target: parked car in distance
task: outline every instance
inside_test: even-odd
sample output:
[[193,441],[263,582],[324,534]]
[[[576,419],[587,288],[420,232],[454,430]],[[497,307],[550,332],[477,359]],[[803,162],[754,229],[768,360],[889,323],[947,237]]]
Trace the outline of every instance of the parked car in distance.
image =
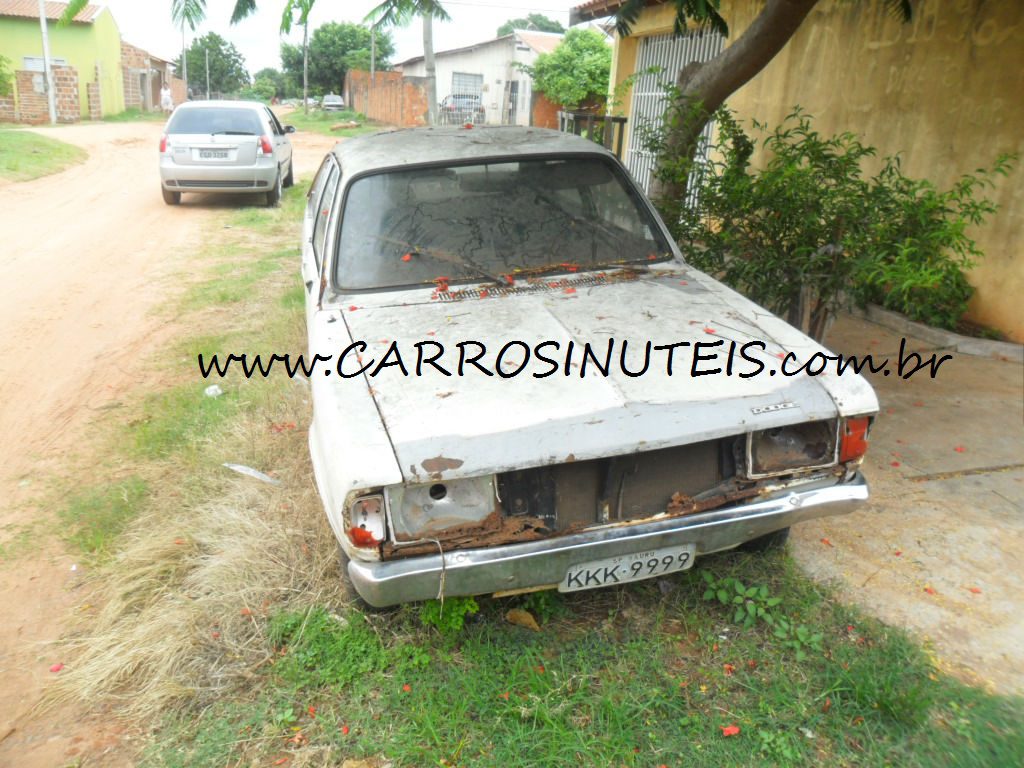
[[332,94],[328,94],[323,96],[320,107],[325,111],[343,111],[345,107],[344,99],[340,95]]
[[292,149],[288,134],[295,132],[294,126],[282,126],[272,111],[263,103],[252,101],[193,101],[179,105],[169,119],[160,142],[160,174],[163,199],[169,205],[178,205],[184,192],[265,194],[267,205],[277,205],[284,188],[293,184]]
[[310,376],[313,412],[309,443],[317,487],[352,585],[374,607],[447,596],[512,593],[547,588],[568,592],[655,577],[689,568],[700,556],[742,545],[757,549],[783,542],[793,523],[853,510],[869,495],[859,468],[878,403],[872,388],[857,374],[813,376],[777,371],[788,353],[801,362],[828,351],[759,306],[686,264],[656,211],[614,155],[584,138],[548,130],[512,127],[438,127],[379,133],[341,142],[326,156],[309,192],[301,242],[309,352],[331,362]]
[[485,123],[485,111],[482,105],[480,95],[448,95],[442,100],[439,106],[439,120],[442,124],[459,125],[470,123],[481,125]]

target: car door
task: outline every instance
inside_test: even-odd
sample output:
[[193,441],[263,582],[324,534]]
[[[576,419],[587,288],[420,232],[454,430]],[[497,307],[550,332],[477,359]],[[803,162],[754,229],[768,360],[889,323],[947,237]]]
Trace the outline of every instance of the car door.
[[271,138],[274,146],[274,151],[275,155],[278,159],[278,165],[282,169],[282,173],[286,173],[285,168],[290,167],[292,160],[292,149],[290,141],[281,124],[270,109],[265,107],[272,134]]

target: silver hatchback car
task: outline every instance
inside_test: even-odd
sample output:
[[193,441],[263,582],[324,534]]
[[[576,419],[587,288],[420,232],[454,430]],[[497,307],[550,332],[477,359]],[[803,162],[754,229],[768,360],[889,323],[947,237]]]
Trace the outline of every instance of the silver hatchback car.
[[293,184],[292,149],[288,134],[295,131],[294,127],[282,125],[270,109],[260,102],[238,101],[203,101],[180,104],[170,117],[160,143],[160,173],[163,198],[169,206],[179,204],[182,192],[265,193],[267,205],[277,205],[283,188]]

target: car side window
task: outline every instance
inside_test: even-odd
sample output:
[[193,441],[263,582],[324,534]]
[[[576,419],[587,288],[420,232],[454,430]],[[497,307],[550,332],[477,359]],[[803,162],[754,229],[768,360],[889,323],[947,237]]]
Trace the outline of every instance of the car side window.
[[321,263],[325,245],[327,225],[340,175],[339,169],[332,163],[317,209],[312,242],[315,260],[318,267]]
[[329,154],[322,163],[307,194],[307,205],[305,215],[307,219],[311,219],[315,218],[320,196],[331,170],[334,165]]
[[281,125],[272,111],[266,108],[265,108],[270,124],[271,128],[275,135],[283,135],[284,131]]

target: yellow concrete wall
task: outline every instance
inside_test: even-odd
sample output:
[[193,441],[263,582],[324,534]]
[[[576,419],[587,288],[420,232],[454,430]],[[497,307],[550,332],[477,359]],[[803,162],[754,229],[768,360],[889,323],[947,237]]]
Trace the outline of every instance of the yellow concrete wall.
[[[929,179],[942,188],[951,185],[960,175],[991,164],[1000,152],[1017,152],[1021,157],[1013,171],[990,194],[1001,208],[987,223],[971,232],[987,256],[968,276],[977,291],[970,304],[970,318],[997,328],[1018,341],[1024,341],[1024,79],[1024,3],[986,0],[924,0],[914,4],[914,20],[907,25],[893,18],[880,0],[824,0],[779,55],[756,77],[727,101],[743,120],[754,118],[774,126],[797,104],[814,116],[817,130],[829,134],[848,130],[859,134],[882,154],[900,154],[906,174]],[[763,5],[757,0],[725,0],[722,11],[730,25],[730,43],[742,33]],[[671,32],[671,7],[662,6],[647,10],[636,30],[636,36]],[[612,82],[621,82],[635,67],[636,41],[618,52]]]

